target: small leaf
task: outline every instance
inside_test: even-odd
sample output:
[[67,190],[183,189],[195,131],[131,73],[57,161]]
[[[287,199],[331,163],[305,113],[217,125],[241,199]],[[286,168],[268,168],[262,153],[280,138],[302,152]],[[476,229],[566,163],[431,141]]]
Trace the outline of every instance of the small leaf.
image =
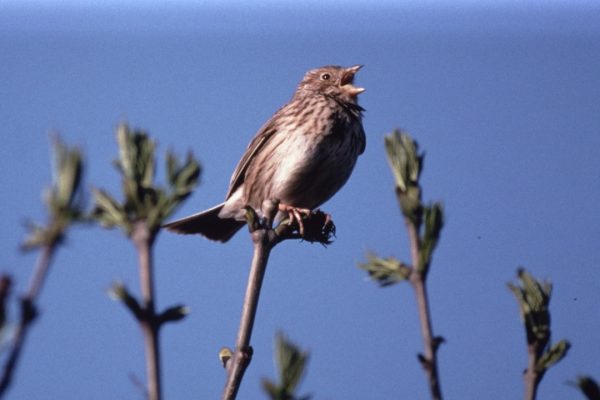
[[400,261],[393,258],[385,258],[387,259],[380,258],[370,253],[367,257],[368,259],[366,263],[360,263],[359,268],[366,270],[371,278],[379,283],[383,288],[408,279],[411,273],[411,268]]
[[263,378],[261,382],[262,384],[263,389],[267,394],[271,400],[276,400],[280,399],[279,393],[277,385],[273,382],[265,378]]
[[178,196],[187,196],[198,183],[201,170],[200,165],[191,152],[186,155],[186,159],[183,165],[180,166],[179,162],[175,156],[170,152],[167,153],[167,167],[169,183],[173,189],[174,193]]
[[418,152],[418,144],[406,134],[397,130],[385,137],[385,145],[388,161],[395,178],[396,193],[403,215],[414,224],[418,231],[421,224],[422,205],[421,200],[421,189],[419,183],[419,178],[423,162],[423,155]]
[[539,371],[544,371],[548,369],[557,363],[565,357],[567,353],[570,348],[570,343],[565,340],[561,340],[546,351],[538,361],[535,368]]
[[166,163],[167,179],[170,186],[176,186],[177,178],[179,167],[179,162],[177,158],[172,151],[168,151],[166,157]]
[[247,223],[248,228],[250,232],[251,233],[261,228],[260,219],[258,215],[254,209],[251,206],[247,205],[244,207],[245,211],[245,216]]
[[125,178],[134,179],[135,175],[134,170],[134,166],[132,162],[135,159],[136,155],[132,154],[133,148],[130,138],[131,137],[129,127],[127,124],[120,124],[117,129],[117,139],[119,150],[119,159],[117,163],[118,168]]
[[155,173],[155,159],[154,155],[155,151],[155,142],[149,138],[146,134],[140,134],[139,137],[141,141],[140,148],[141,146],[141,160],[143,161],[143,165],[140,172],[141,176],[141,186],[146,188],[150,188],[153,184]]
[[69,149],[57,136],[53,137],[54,157],[54,172],[53,185],[50,191],[48,204],[54,213],[62,213],[66,216],[80,215],[83,205],[77,200],[81,197],[80,186],[83,170],[83,162],[81,153],[78,148]]
[[298,386],[303,375],[305,366],[308,358],[308,354],[302,351],[293,343],[285,338],[282,334],[278,334],[276,340],[276,356],[278,368],[281,379],[281,384],[290,392],[294,392],[297,386]]
[[443,206],[439,203],[435,203],[424,208],[424,215],[425,229],[422,240],[421,238],[422,247],[420,255],[421,255],[417,269],[421,272],[426,274],[431,260],[432,254],[439,240],[441,230],[444,224]]
[[105,227],[121,226],[129,236],[132,232],[132,227],[136,221],[144,220],[151,233],[155,236],[166,219],[173,214],[177,207],[191,194],[199,179],[200,171],[200,165],[189,152],[184,165],[169,151],[167,155],[166,168],[166,173],[170,188],[167,190],[155,184],[155,155],[156,143],[145,132],[138,130],[131,131],[127,124],[121,124],[117,131],[117,138],[119,150],[119,159],[116,163],[118,169],[122,176],[122,189],[125,199],[121,205],[104,191],[95,191],[97,207],[92,215]]
[[44,226],[38,225],[32,222],[26,222],[26,228],[28,231],[28,235],[25,240],[21,243],[20,248],[23,251],[27,252],[38,248],[50,243],[52,236],[50,229]]
[[[275,383],[264,378],[262,384],[263,388],[272,400],[292,400],[297,398],[294,394],[299,385],[304,374],[308,358],[308,353],[302,351],[294,344],[285,338],[282,334],[277,334],[276,341],[275,358],[279,376],[279,383]],[[310,396],[304,396],[303,399],[308,399]]]
[[161,204],[160,209],[161,224],[172,215],[177,208],[192,192],[194,188],[198,185],[201,168],[198,162],[191,153],[188,153],[184,164],[180,166],[179,162],[175,156],[170,152],[167,153],[167,177],[171,188],[171,192],[164,200]]
[[522,318],[525,325],[528,345],[535,345],[537,349],[537,356],[540,357],[550,338],[550,320],[549,305],[552,288],[551,282],[540,282],[535,279],[522,268],[518,268],[518,275],[521,285],[508,284],[509,289],[513,292],[519,303]]
[[177,305],[168,308],[161,313],[158,317],[158,321],[161,325],[167,322],[174,322],[179,321],[185,318],[190,312],[190,308],[186,306],[182,305]]
[[146,317],[144,312],[142,308],[138,302],[129,292],[125,285],[119,282],[115,282],[108,292],[109,297],[115,300],[123,303],[132,313],[137,320],[144,320]]
[[53,179],[52,186],[45,191],[45,198],[48,210],[48,223],[44,226],[28,222],[29,235],[20,247],[24,250],[31,250],[43,246],[52,246],[62,240],[67,229],[73,222],[81,222],[82,218],[84,205],[81,189],[81,183],[84,167],[83,158],[79,149],[66,146],[58,137],[53,137],[53,151],[54,155],[53,168]]
[[385,147],[389,163],[395,178],[396,185],[401,191],[406,192],[412,186],[417,186],[422,166],[423,156],[418,151],[418,144],[406,134],[396,129],[393,133],[385,137]]
[[92,213],[93,217],[99,221],[104,227],[111,228],[119,225],[129,231],[131,229],[127,219],[127,216],[123,208],[112,196],[102,189],[92,189],[95,200],[95,207]]

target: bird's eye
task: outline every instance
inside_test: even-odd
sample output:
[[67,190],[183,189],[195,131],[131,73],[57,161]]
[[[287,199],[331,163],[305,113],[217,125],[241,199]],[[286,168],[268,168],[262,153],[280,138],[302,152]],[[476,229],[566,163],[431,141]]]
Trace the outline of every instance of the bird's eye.
[[328,73],[323,73],[321,76],[321,80],[325,80],[326,81],[330,79],[331,77],[332,76]]

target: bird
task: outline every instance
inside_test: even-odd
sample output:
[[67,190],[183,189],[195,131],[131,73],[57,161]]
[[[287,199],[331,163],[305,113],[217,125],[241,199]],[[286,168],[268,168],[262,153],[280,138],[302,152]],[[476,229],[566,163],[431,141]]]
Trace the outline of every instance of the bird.
[[245,224],[245,206],[249,206],[259,212],[265,200],[279,200],[277,220],[287,215],[302,226],[301,217],[310,213],[332,197],[349,179],[358,158],[365,150],[366,138],[362,123],[364,109],[358,103],[358,95],[366,90],[354,85],[354,77],[363,65],[347,67],[329,65],[307,71],[298,85],[290,101],[276,112],[258,131],[248,146],[232,175],[224,202],[206,210],[163,225],[167,230],[182,234],[199,234],[213,241],[226,242]]

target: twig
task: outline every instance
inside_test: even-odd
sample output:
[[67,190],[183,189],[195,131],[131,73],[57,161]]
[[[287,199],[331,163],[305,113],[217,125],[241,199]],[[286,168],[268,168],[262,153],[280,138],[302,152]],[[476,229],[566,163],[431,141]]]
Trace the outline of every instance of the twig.
[[0,381],[0,398],[5,394],[12,381],[26,338],[29,329],[37,314],[36,302],[47,276],[51,262],[53,256],[56,248],[57,243],[52,243],[43,246],[27,292],[21,299],[21,315],[10,351],[5,363]]
[[570,347],[570,343],[563,339],[554,344],[550,344],[551,334],[550,315],[549,306],[553,285],[549,282],[541,282],[537,280],[521,267],[517,272],[519,284],[508,283],[508,287],[516,297],[520,307],[521,316],[525,327],[528,357],[527,368],[524,373],[525,389],[524,399],[529,400],[535,400],[537,393],[537,389],[547,370],[565,357]]
[[180,305],[172,306],[157,314],[156,307],[153,268],[153,245],[162,224],[191,193],[197,184],[200,173],[200,166],[190,153],[183,164],[171,152],[167,152],[167,178],[169,185],[169,191],[155,184],[155,151],[156,143],[143,131],[130,129],[125,123],[116,130],[120,156],[116,166],[122,177],[122,185],[125,198],[121,203],[104,190],[94,190],[95,206],[91,216],[106,228],[120,227],[136,247],[138,255],[141,295],[141,299],[137,300],[123,284],[114,284],[110,293],[115,299],[121,301],[137,320],[143,335],[146,359],[147,395],[149,400],[159,400],[161,396],[161,368],[159,348],[159,331],[163,324],[182,320],[188,312],[187,307]]
[[254,245],[253,259],[247,285],[235,350],[231,359],[228,363],[228,376],[222,399],[227,400],[231,400],[236,398],[243,376],[248,365],[250,364],[253,352],[250,341],[258,304],[260,292],[267,265],[268,258],[272,247],[268,240],[268,236],[266,231],[261,229],[252,234]]
[[442,339],[434,337],[429,306],[426,283],[426,273],[427,269],[420,268],[419,265],[421,257],[421,245],[418,233],[418,229],[414,222],[406,218],[405,220],[407,227],[411,251],[412,265],[409,281],[414,289],[417,303],[424,348],[424,354],[419,354],[419,360],[427,374],[432,399],[437,400],[442,400],[442,395],[438,371],[437,360],[437,350]]
[[146,221],[142,220],[136,222],[132,234],[132,239],[138,252],[139,269],[142,300],[142,318],[137,318],[143,335],[146,359],[147,388],[149,400],[161,400],[161,370],[159,344],[159,333],[160,325],[157,321],[157,317],[155,309],[155,297],[153,273],[153,262],[152,245],[154,240],[153,236],[148,228]]
[[253,257],[246,290],[238,333],[236,341],[236,346],[231,359],[227,363],[228,375],[222,398],[224,400],[232,400],[236,398],[245,371],[251,360],[253,352],[250,341],[255,318],[262,284],[271,250],[278,241],[277,237],[273,235],[272,223],[276,210],[276,203],[269,201],[264,213],[267,217],[267,225],[251,232],[252,241],[254,246]]
[[532,400],[536,399],[538,386],[541,380],[541,376],[536,369],[536,365],[538,360],[538,351],[535,344],[530,344],[532,345],[528,345],[528,365],[527,369],[524,374],[525,386],[525,400]]
[[226,348],[221,350],[221,357],[228,374],[222,397],[223,400],[232,400],[236,398],[245,371],[251,361],[253,353],[250,341],[258,304],[260,292],[268,261],[271,250],[281,241],[289,239],[302,239],[312,243],[316,242],[326,245],[331,243],[331,238],[335,233],[335,226],[328,215],[318,210],[302,218],[304,229],[303,235],[299,233],[299,227],[297,223],[289,224],[287,220],[282,222],[273,230],[273,223],[278,207],[278,200],[267,200],[263,205],[264,221],[260,223],[256,214],[251,208],[247,208],[247,220],[254,246],[253,257],[246,290],[238,333],[236,341],[235,351],[229,356],[230,350]]

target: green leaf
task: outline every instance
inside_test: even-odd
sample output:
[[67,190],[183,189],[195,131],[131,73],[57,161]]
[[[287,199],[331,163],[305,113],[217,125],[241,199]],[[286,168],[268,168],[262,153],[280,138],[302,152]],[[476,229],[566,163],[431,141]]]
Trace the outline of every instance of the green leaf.
[[441,203],[435,203],[424,208],[424,214],[425,230],[421,242],[422,244],[419,263],[417,269],[421,272],[426,274],[432,257],[433,252],[436,247],[439,240],[440,234],[444,224],[444,215]]
[[53,184],[49,196],[49,204],[51,211],[55,214],[62,214],[66,216],[80,215],[83,207],[81,203],[80,185],[83,171],[83,162],[80,150],[76,148],[70,149],[57,137],[53,137],[54,159],[54,173]]
[[93,217],[99,221],[104,227],[111,228],[117,226],[121,226],[130,232],[131,225],[123,208],[112,196],[102,189],[92,189],[95,200],[95,207],[92,213]]
[[418,144],[406,134],[397,130],[385,137],[385,145],[388,161],[395,178],[396,192],[403,215],[411,221],[419,229],[421,222],[422,207],[421,200],[421,189],[419,183],[419,178],[423,162],[423,155],[418,152]]
[[190,308],[186,306],[182,305],[177,305],[168,308],[161,313],[158,317],[158,321],[161,325],[167,322],[174,322],[179,321],[185,318],[190,312]]
[[251,206],[247,205],[244,207],[245,211],[245,220],[246,218],[248,228],[250,232],[251,233],[261,228],[260,222],[260,218],[256,212]]
[[[275,383],[263,378],[262,387],[272,400],[292,400],[297,398],[294,394],[300,383],[305,371],[308,358],[308,353],[302,351],[293,343],[285,338],[281,333],[276,336],[275,359],[279,376],[279,383]],[[300,399],[309,399],[309,396],[304,396]]]
[[292,392],[297,388],[303,375],[305,366],[308,358],[308,353],[303,352],[293,343],[285,338],[282,334],[278,334],[276,340],[276,351],[277,363],[282,385]]
[[117,137],[120,157],[118,162],[119,168],[124,177],[140,187],[148,187],[152,186],[155,172],[154,163],[154,156],[155,144],[145,132],[137,130],[131,131],[127,124],[122,124],[118,126]]
[[570,348],[570,344],[567,340],[562,340],[555,344],[543,354],[536,364],[536,369],[539,371],[544,371],[548,369],[560,361],[566,356],[568,351]]
[[108,291],[109,297],[113,299],[122,303],[134,316],[138,320],[143,320],[145,317],[144,311],[134,296],[130,294],[127,288],[124,284],[120,282],[116,282]]
[[409,279],[411,272],[411,268],[400,261],[390,257],[385,259],[376,256],[370,253],[367,257],[368,258],[366,263],[360,263],[359,267],[367,272],[372,279],[378,282],[380,286],[385,287]]
[[166,155],[166,167],[168,183],[172,186],[176,186],[178,170],[179,170],[179,161],[172,151],[168,151]]
[[149,138],[146,134],[140,134],[139,137],[141,141],[141,157],[140,157],[143,162],[140,173],[141,177],[141,186],[149,188],[153,185],[154,178],[155,174],[155,160],[154,156],[155,150],[155,142]]
[[45,198],[48,210],[48,222],[45,226],[32,223],[27,224],[29,235],[21,246],[23,250],[31,250],[41,246],[51,246],[61,241],[68,227],[75,222],[82,222],[83,216],[84,203],[81,185],[84,167],[83,156],[78,148],[70,148],[57,137],[53,137],[53,179],[51,187],[45,191]]
[[172,191],[169,199],[168,206],[163,212],[164,217],[168,218],[174,211],[192,192],[198,184],[201,171],[201,167],[197,160],[193,156],[191,152],[187,154],[185,162],[181,165],[175,156],[170,152],[167,153],[167,176]]
[[117,139],[119,147],[119,159],[116,164],[118,170],[122,176],[122,188],[125,200],[120,204],[105,192],[98,191],[96,209],[94,215],[106,227],[120,226],[130,235],[135,221],[144,220],[152,235],[156,235],[162,224],[191,193],[198,183],[200,172],[200,165],[189,152],[183,165],[171,152],[167,152],[166,163],[166,172],[169,191],[154,182],[155,176],[155,155],[156,143],[145,132],[138,130],[131,131],[127,124],[121,124],[117,131]]
[[401,191],[406,192],[410,186],[417,186],[422,166],[423,157],[418,151],[418,145],[415,141],[402,131],[396,130],[393,133],[385,137],[385,146],[389,164],[395,177],[396,185]]
[[132,144],[130,131],[128,124],[119,124],[117,131],[117,139],[119,150],[119,154],[118,167],[125,178],[135,179],[135,168],[132,162],[136,158],[137,154],[132,154],[134,148]]
[[525,324],[528,345],[535,345],[537,349],[537,356],[540,357],[545,347],[549,341],[551,333],[550,328],[550,322],[549,303],[552,290],[552,286],[550,282],[541,282],[532,277],[529,273],[522,268],[518,268],[518,277],[520,281],[520,285],[515,285],[509,282],[508,286],[515,296],[519,304],[522,318]]

